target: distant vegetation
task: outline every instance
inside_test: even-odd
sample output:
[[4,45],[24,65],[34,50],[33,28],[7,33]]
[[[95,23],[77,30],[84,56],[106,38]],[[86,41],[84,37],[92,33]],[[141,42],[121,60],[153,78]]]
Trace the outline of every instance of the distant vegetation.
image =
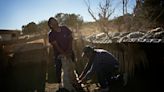
[[[79,29],[82,25],[83,23],[83,19],[80,15],[72,14],[63,13],[59,13],[54,16],[58,21],[60,25],[64,25],[68,26],[71,30],[75,30]],[[25,25],[22,26],[22,30],[23,34],[27,34],[40,33],[44,33],[49,31],[49,28],[47,24],[48,20],[44,20],[37,24],[34,22],[30,22],[29,24]]]
[[[59,13],[54,16],[59,22],[61,25],[65,25],[75,32],[79,30],[83,34],[89,34],[99,32],[103,32],[107,33],[110,31],[115,31],[119,32],[124,31],[144,31],[148,29],[150,29],[161,26],[162,28],[164,25],[164,1],[162,0],[136,0],[136,5],[133,10],[133,13],[131,14],[127,13],[127,6],[128,0],[123,0],[123,15],[115,18],[111,20],[109,20],[109,18],[112,14],[114,11],[114,9],[111,9],[111,0],[105,0],[100,2],[99,7],[100,12],[98,14],[99,18],[96,18],[95,15],[94,16],[90,7],[90,3],[86,2],[86,4],[88,8],[88,12],[92,17],[95,21],[96,22],[87,22],[83,21],[83,17],[78,14],[73,14],[75,13],[70,14],[66,13]],[[44,33],[49,31],[49,28],[47,24],[47,20],[44,20],[37,24],[33,22],[28,23],[30,24],[24,25],[22,26],[22,30],[23,34],[40,33]]]

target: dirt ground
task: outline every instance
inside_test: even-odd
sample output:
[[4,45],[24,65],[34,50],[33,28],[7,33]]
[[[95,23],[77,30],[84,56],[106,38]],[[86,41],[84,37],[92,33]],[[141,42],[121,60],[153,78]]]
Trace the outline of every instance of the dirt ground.
[[50,84],[51,83],[46,83],[46,85],[45,92],[56,92],[58,89],[58,85],[54,83]]
[[[46,85],[45,92],[56,92],[58,89],[58,84],[56,83],[46,83]],[[97,88],[98,89],[99,88],[95,85],[97,84],[90,84],[89,86],[88,84],[88,89],[90,90],[85,89],[86,91],[86,92],[90,91],[88,92],[95,92]]]

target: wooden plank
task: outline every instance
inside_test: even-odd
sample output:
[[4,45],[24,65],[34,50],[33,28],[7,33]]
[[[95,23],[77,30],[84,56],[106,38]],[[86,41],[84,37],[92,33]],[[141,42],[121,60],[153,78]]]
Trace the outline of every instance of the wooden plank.
[[9,45],[13,44],[24,43],[36,40],[41,39],[43,39],[47,37],[47,35],[43,34],[45,35],[40,35],[28,38],[15,40],[9,41],[4,41],[0,42],[1,45]]

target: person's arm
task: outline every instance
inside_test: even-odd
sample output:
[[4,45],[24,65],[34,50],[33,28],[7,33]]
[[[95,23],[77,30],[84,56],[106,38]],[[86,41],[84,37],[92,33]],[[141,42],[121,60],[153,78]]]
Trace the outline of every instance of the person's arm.
[[87,80],[95,73],[96,69],[97,68],[98,68],[96,63],[94,62],[91,67],[89,71],[87,71],[87,73],[85,75],[81,80],[81,82],[83,82]]
[[70,33],[69,38],[68,42],[69,41],[68,47],[66,52],[68,52],[71,48],[72,50],[72,42],[73,40],[72,33]]
[[65,53],[60,47],[57,43],[56,41],[52,41],[51,44],[56,47],[56,48],[60,53],[64,55]]
[[56,48],[59,52],[59,53],[64,54],[65,54],[63,50],[62,50],[58,44],[55,39],[55,34],[52,32],[50,32],[49,35],[49,43]]
[[80,80],[80,82],[84,82],[90,78],[91,78],[91,76],[95,73],[98,68],[99,64],[100,59],[101,61],[100,57],[94,57],[96,58],[92,59],[93,61],[91,62],[93,62],[89,71],[88,70],[84,77]]
[[79,77],[80,80],[84,77],[91,67],[92,63],[90,60],[85,66],[84,70],[82,72]]
[[68,32],[68,41],[69,43],[67,48],[65,52],[68,53],[69,53],[70,49],[72,49],[72,43],[73,39],[72,32],[69,28],[65,27]]

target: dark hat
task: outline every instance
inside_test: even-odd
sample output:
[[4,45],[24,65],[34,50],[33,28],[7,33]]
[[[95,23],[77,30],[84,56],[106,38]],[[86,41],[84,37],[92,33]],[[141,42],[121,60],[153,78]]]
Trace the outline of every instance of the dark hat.
[[87,53],[92,52],[94,51],[94,47],[90,46],[91,45],[87,45],[83,48],[82,57]]

